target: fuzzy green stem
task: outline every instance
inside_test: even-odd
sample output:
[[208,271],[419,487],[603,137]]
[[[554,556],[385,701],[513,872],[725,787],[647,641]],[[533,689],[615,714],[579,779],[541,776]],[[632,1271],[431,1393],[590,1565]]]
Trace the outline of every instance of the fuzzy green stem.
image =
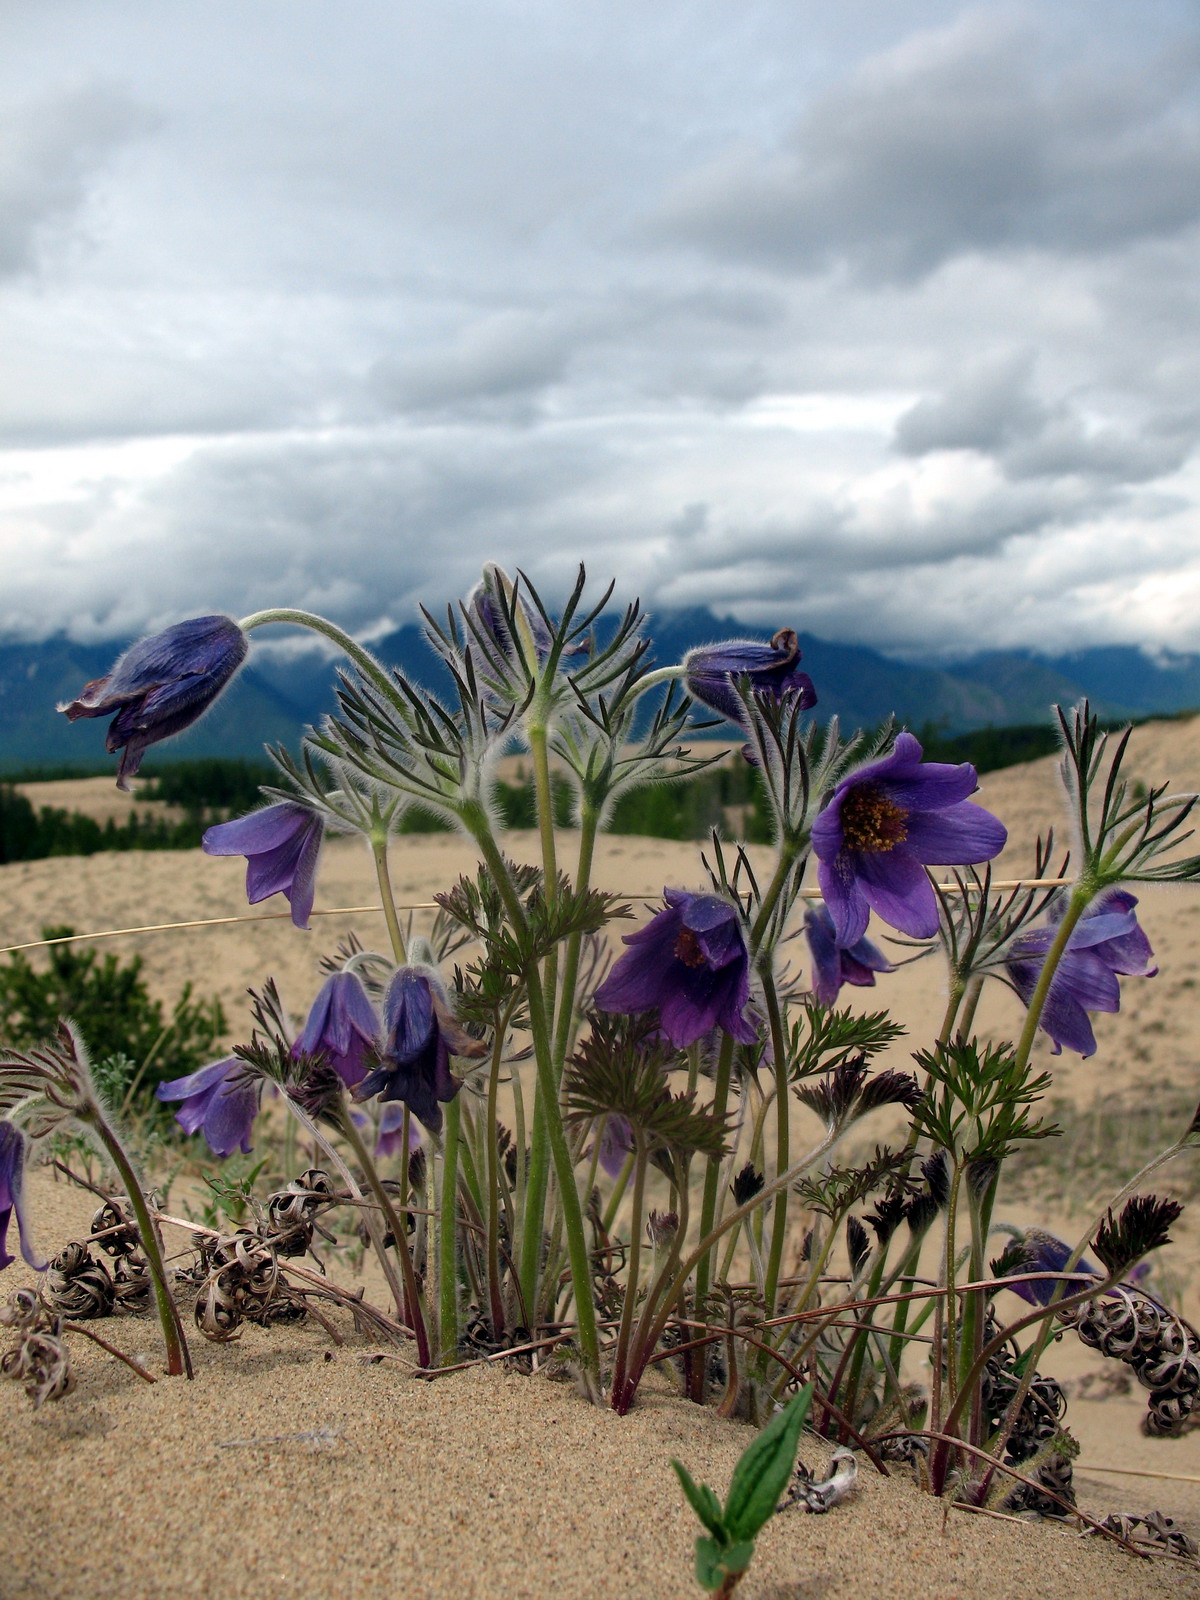
[[292,608],[271,608],[251,614],[237,624],[246,633],[264,625],[279,624],[299,626],[321,634],[339,646],[360,671],[385,693],[389,700],[398,705],[402,704],[391,678],[381,664],[362,646],[341,628],[319,615]]
[[[781,1010],[768,957],[764,969],[760,968],[771,1036],[776,1082],[776,1171],[787,1170],[790,1157],[790,1099],[788,1091],[788,1065]],[[769,1254],[766,1266],[764,1293],[769,1315],[774,1313],[786,1234],[789,1194],[786,1187],[776,1196]]]
[[[285,1099],[286,1108],[312,1140],[313,1151],[321,1150],[347,1186],[347,1190],[354,1199],[365,1201],[361,1188],[332,1142],[289,1094]],[[403,1322],[406,1317],[404,1288],[383,1242],[382,1229],[373,1207],[367,1207],[363,1214],[369,1238],[393,1298],[396,1316]],[[407,1159],[406,1155],[402,1163],[402,1193],[407,1204]],[[404,1149],[407,1153],[408,1125],[407,1108],[403,1131]]]
[[[723,1033],[719,1052],[711,1114],[718,1119],[724,1119],[729,1093],[735,1040],[727,1033]],[[710,1155],[706,1172],[699,1225],[701,1236],[706,1237],[713,1229],[716,1215],[722,1158]],[[697,1267],[695,1301],[697,1315],[702,1314],[702,1308],[711,1283],[711,1261],[707,1254],[699,1259]]]
[[457,1253],[457,1161],[461,1112],[459,1096],[455,1096],[445,1107],[440,1211],[438,1283],[439,1303],[439,1359],[441,1364],[448,1364],[456,1360],[459,1340]]
[[140,1180],[120,1140],[98,1106],[91,1106],[86,1117],[106,1149],[124,1184],[131,1208],[134,1212],[154,1291],[155,1301],[167,1355],[167,1373],[172,1376],[185,1375],[190,1380],[193,1376],[192,1362],[181,1319],[168,1285],[161,1239],[157,1225],[150,1214]]
[[1071,936],[1084,912],[1095,897],[1096,889],[1090,880],[1081,878],[1074,888],[1053,942],[1046,956],[1028,1006],[1024,1026],[1017,1045],[1016,1062],[1019,1067],[1024,1067],[1029,1059],[1044,1006],[1060,961],[1068,946]]
[[[538,1076],[538,1094],[545,1111],[545,1127],[556,1172],[567,1240],[581,1354],[587,1381],[595,1394],[599,1394],[599,1340],[591,1289],[590,1265],[583,1216],[560,1111],[551,1040],[540,976],[535,965],[525,974],[530,1025]],[[494,878],[515,931],[523,931],[526,925],[524,911],[482,810],[469,807],[462,818],[475,839]],[[534,1210],[528,1190],[521,1264],[522,1286],[527,1306],[536,1307],[541,1234],[530,1245],[530,1213]],[[538,1154],[535,1129],[534,1156]]]
[[405,943],[398,919],[390,877],[387,840],[386,836],[381,838],[371,835],[371,846],[383,911],[395,960],[398,965],[405,965],[407,960]]
[[[575,994],[582,943],[582,933],[577,931],[569,935],[558,1004],[558,1017],[554,1051],[556,1071],[560,1073],[570,1047],[575,1003]],[[576,891],[582,897],[589,887],[600,814],[596,809],[585,804],[581,812],[579,852],[576,874]]]
[[405,1314],[414,1332],[419,1363],[422,1368],[430,1366],[431,1353],[420,1294],[410,1253],[406,1226],[397,1213],[384,1186],[351,1114],[348,1102],[343,1097],[339,1109],[339,1123],[393,1238],[394,1246],[399,1258],[404,1282]]
[[619,1404],[624,1392],[628,1368],[629,1346],[638,1294],[647,1156],[644,1138],[640,1131],[634,1129],[635,1157],[630,1239],[624,1295],[616,1343],[612,1388],[614,1404]]

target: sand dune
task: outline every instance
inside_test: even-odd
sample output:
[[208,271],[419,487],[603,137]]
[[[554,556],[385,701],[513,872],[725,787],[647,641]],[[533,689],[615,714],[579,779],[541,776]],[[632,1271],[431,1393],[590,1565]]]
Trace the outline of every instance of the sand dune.
[[[689,1596],[691,1524],[667,1462],[673,1453],[723,1489],[746,1432],[663,1392],[654,1392],[624,1421],[586,1407],[569,1386],[478,1370],[425,1385],[391,1364],[364,1364],[368,1349],[353,1337],[329,1359],[318,1331],[251,1330],[233,1347],[199,1346],[196,1383],[166,1380],[150,1388],[93,1348],[79,1351],[80,1385],[74,1396],[34,1416],[15,1385],[0,1385],[7,1448],[0,1471],[6,1513],[0,1595],[41,1600],[81,1591],[101,1600],[157,1600],[161,1595],[356,1596]],[[993,1523],[936,1505],[899,1478],[882,1481],[867,1471],[859,1501],[820,1519],[793,1513],[774,1522],[742,1591],[747,1600],[878,1600],[1094,1591],[1129,1598],[1200,1593],[1194,1569],[1140,1562],[1058,1528]],[[0,869],[0,944],[36,939],[43,924],[70,922],[79,932],[193,919],[247,916],[240,862],[192,853],[118,854],[17,864]],[[1144,1098],[1168,1086],[1200,1096],[1196,998],[1200,981],[1200,890],[1146,892],[1141,914],[1162,966],[1158,978],[1126,982],[1121,1015],[1096,1019],[1100,1051],[1092,1061],[1045,1056],[1059,1091],[1087,1104],[1099,1090]],[[153,992],[170,1001],[187,979],[224,1000],[235,1031],[245,1026],[244,988],[273,973],[291,1010],[302,1014],[316,984],[316,960],[351,926],[371,945],[383,939],[378,915],[316,916],[309,934],[281,919],[105,940],[98,948],[142,953]],[[1200,1431],[1176,1441],[1145,1441],[1136,1429],[1142,1400],[1072,1401],[1069,1424],[1085,1446],[1076,1481],[1089,1510],[1164,1508],[1200,1534],[1200,1493],[1189,1483],[1100,1474],[1102,1466],[1200,1476]],[[1023,872],[1036,834],[1061,818],[1053,758],[988,776],[980,798],[1008,822],[1012,841],[999,870]],[[639,896],[704,882],[694,846],[631,838],[604,840],[594,874],[599,886]],[[473,864],[469,847],[451,835],[402,838],[392,850],[392,881],[402,903],[421,903]],[[1147,782],[1200,787],[1200,721],[1150,725],[1135,731],[1130,769]],[[945,983],[931,960],[884,979],[859,1001],[890,1006],[912,1031],[899,1056],[937,1030]],[[332,840],[322,860],[317,907],[369,906],[375,886],[368,853],[354,840]],[[54,1245],[86,1228],[89,1198],[37,1172],[32,1200],[41,1240]],[[982,1026],[1009,1036],[1021,1022],[1018,1003],[997,987],[979,1013]],[[144,1318],[107,1327],[122,1346],[157,1361],[153,1324]],[[1046,1364],[1065,1377],[1099,1362],[1071,1340]],[[1182,1232],[1181,1275],[1195,1270],[1195,1231]],[[506,842],[518,859],[533,859],[535,839],[518,833]],[[296,1436],[318,1430],[332,1435],[319,1447]],[[825,1448],[805,1442],[801,1454],[814,1465]],[[20,1264],[6,1275],[6,1289],[28,1276]],[[561,835],[562,860],[570,869],[572,836]],[[1066,1228],[1070,1214],[1035,1217]],[[73,804],[59,784],[53,804]],[[1014,1220],[1035,1220],[1028,1202]]]

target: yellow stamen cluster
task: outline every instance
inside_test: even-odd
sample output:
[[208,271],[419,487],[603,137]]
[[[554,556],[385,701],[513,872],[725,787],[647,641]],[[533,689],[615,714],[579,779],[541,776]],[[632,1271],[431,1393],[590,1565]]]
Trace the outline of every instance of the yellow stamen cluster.
[[840,819],[845,847],[851,850],[880,853],[889,851],[907,839],[908,811],[886,796],[878,786],[867,783],[853,788],[843,801],[840,810]]

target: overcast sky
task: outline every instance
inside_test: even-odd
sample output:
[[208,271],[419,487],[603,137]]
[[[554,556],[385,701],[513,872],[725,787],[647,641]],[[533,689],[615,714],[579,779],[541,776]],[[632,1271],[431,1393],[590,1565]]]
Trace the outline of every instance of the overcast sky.
[[0,637],[114,637],[205,611],[292,604],[323,610],[357,631],[380,630],[468,588],[485,558],[523,567],[555,594],[579,560],[651,605],[695,605],[907,654],[1131,642],[1200,650],[1200,15],[1193,0],[1041,0],[1030,6],[903,0],[269,0],[0,0]]

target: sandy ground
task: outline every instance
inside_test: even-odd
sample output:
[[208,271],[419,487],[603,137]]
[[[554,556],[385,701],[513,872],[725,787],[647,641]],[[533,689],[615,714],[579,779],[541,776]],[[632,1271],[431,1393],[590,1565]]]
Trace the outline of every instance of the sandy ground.
[[[197,1381],[147,1385],[99,1351],[80,1349],[77,1393],[34,1416],[15,1385],[0,1386],[6,1441],[0,1595],[32,1600],[82,1592],[97,1599],[220,1592],[233,1596],[381,1595],[669,1596],[690,1594],[691,1521],[667,1462],[674,1453],[722,1492],[746,1432],[665,1393],[650,1394],[627,1420],[589,1409],[568,1386],[487,1370],[422,1384],[391,1363],[371,1365],[353,1338],[329,1359],[318,1331],[250,1331],[233,1347],[197,1346]],[[741,1593],[752,1600],[829,1600],[921,1594],[935,1599],[1099,1589],[1113,1596],[1200,1594],[1196,1570],[1141,1562],[1052,1526],[1016,1526],[944,1511],[899,1479],[883,1481],[866,1471],[858,1503],[818,1520],[795,1512],[774,1522]],[[1099,1093],[1140,1099],[1170,1090],[1200,1096],[1196,1032],[1200,953],[1200,890],[1146,891],[1141,914],[1161,964],[1158,978],[1126,981],[1121,1015],[1097,1019],[1098,1056],[1087,1062],[1044,1054],[1058,1093],[1086,1105]],[[0,943],[35,940],[43,923],[68,921],[80,931],[247,915],[242,863],[193,853],[108,854],[0,867]],[[316,986],[316,960],[351,926],[376,947],[384,936],[377,914],[316,916],[307,935],[283,918],[103,940],[98,949],[142,953],[153,992],[171,1001],[186,980],[223,997],[235,1032],[245,1026],[244,988],[274,973],[291,1010],[302,1015]],[[1071,1401],[1068,1423],[1084,1447],[1076,1482],[1089,1510],[1162,1508],[1199,1534],[1200,1431],[1174,1441],[1145,1440],[1137,1429],[1143,1403],[1138,1396]],[[1026,871],[1035,834],[1062,819],[1053,758],[986,777],[980,798],[1008,822],[1012,842],[999,871]],[[602,842],[594,880],[634,897],[704,882],[695,846],[623,837]],[[473,862],[458,838],[433,834],[398,841],[391,862],[397,899],[420,905]],[[1200,720],[1137,729],[1129,769],[1147,782],[1200,788]],[[912,1030],[895,1063],[937,1031],[945,985],[932,960],[890,975],[863,1002],[888,1005]],[[332,840],[321,864],[317,908],[369,906],[374,891],[370,859],[357,841]],[[32,1200],[41,1240],[52,1245],[85,1229],[91,1201],[38,1172]],[[1172,1264],[1196,1318],[1197,1232],[1185,1221]],[[997,987],[980,1008],[980,1025],[1008,1037],[1021,1023],[1017,1001]],[[105,1327],[123,1347],[156,1361],[153,1324],[142,1318]],[[1068,1378],[1102,1364],[1073,1340],[1058,1346],[1042,1367]],[[1072,1206],[1044,1215],[1027,1199],[1010,1215],[1069,1232]],[[532,860],[536,841],[520,834],[507,841],[514,856]],[[1172,1474],[1165,1479],[1117,1476],[1100,1467]],[[318,1445],[289,1436],[317,1430],[336,1436]],[[800,1453],[813,1466],[824,1448],[807,1441]],[[572,837],[561,836],[562,861],[570,868]],[[53,804],[77,803],[57,784]]]

